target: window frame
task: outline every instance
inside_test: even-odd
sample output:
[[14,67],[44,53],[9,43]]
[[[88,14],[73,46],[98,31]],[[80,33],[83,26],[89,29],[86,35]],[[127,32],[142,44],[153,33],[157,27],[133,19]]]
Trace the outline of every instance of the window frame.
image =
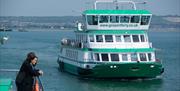
[[[117,53],[111,53],[110,56],[112,62],[119,62],[120,60],[119,54]],[[116,55],[118,58],[118,60],[112,60],[112,58],[115,58],[111,56],[113,55]]]
[[[114,35],[115,37],[115,42],[123,42],[122,35]],[[120,41],[117,41],[117,36],[120,36]]]
[[[130,23],[138,23],[140,22],[140,15],[132,15],[130,18]],[[137,21],[133,22],[135,21],[132,22],[132,17],[138,17],[138,22]]]
[[[109,23],[109,15],[100,15],[99,18],[99,23]],[[102,19],[102,17],[103,17],[103,18]],[[105,17],[106,17],[106,18],[105,19]],[[107,20],[106,21],[106,19],[107,19]]]
[[[148,61],[152,62],[153,60],[152,53],[148,53],[147,54]],[[149,58],[149,54],[151,55]]]
[[[100,54],[98,53],[94,53],[94,59],[95,61],[99,61],[99,63],[101,59],[100,58]],[[97,57],[97,58],[96,59],[96,57]]]
[[[87,25],[91,25],[89,26],[94,25],[96,25],[94,26],[98,25],[98,20],[99,20],[97,15],[86,15]],[[91,19],[91,22],[88,21]],[[88,17],[92,16],[91,17],[91,18]]]
[[[140,25],[145,26],[149,25],[151,19],[151,15],[142,15],[140,21]],[[143,18],[144,17],[146,18]],[[147,19],[148,19],[148,20],[147,21]]]
[[[131,40],[131,35],[123,35],[124,42],[129,43],[133,40]],[[127,37],[126,39],[125,36],[129,36],[128,39],[127,41]]]
[[[130,16],[128,15],[124,15],[120,16],[120,23],[130,23]],[[125,20],[128,18],[128,21]],[[122,19],[123,19],[123,20],[122,21]]]
[[[124,53],[124,54],[121,54],[121,58],[122,58],[121,62],[128,62],[129,61],[128,58],[128,54]],[[126,58],[124,58],[128,60],[124,60],[124,59],[123,55],[126,55]]]
[[[132,36],[132,41],[135,42],[135,43],[140,42],[139,35],[132,35]],[[135,40],[137,41],[134,40],[135,37],[133,37],[134,36],[136,36],[136,37],[138,40],[139,41]]]
[[[112,43],[113,41],[113,35],[104,35],[105,42],[107,42],[110,43],[108,42]],[[111,36],[112,40],[111,41],[107,40],[107,36]]]
[[[104,62],[109,62],[109,54],[107,53],[101,53],[101,60]],[[104,60],[104,58],[102,57],[107,57],[108,60]],[[107,56],[103,56],[104,55],[105,55]]]
[[[140,42],[146,42],[146,39],[144,34],[141,34],[140,37]],[[142,39],[142,35],[143,37],[143,39]],[[141,41],[143,40],[144,40],[145,41]]]
[[[103,39],[103,35],[96,35],[96,42],[99,43],[104,42]],[[99,41],[97,37],[97,36],[101,36],[102,39],[101,40],[103,41]]]
[[[95,40],[94,35],[89,35],[89,42],[95,42]],[[93,41],[91,41],[91,38],[93,38]]]
[[[138,54],[136,53],[132,53],[130,54],[131,62],[137,62],[138,60]],[[135,59],[135,60],[134,61],[134,59]]]
[[[147,61],[147,57],[146,53],[139,53],[139,58],[141,62],[147,62],[148,60]],[[140,55],[143,54],[145,58],[143,58],[144,59],[146,60],[142,60],[142,58],[143,56]]]
[[[109,22],[112,23],[119,23],[120,21],[120,16],[118,15],[110,15],[109,18]],[[112,21],[113,20],[115,21]],[[117,22],[117,20],[118,20],[118,21]]]

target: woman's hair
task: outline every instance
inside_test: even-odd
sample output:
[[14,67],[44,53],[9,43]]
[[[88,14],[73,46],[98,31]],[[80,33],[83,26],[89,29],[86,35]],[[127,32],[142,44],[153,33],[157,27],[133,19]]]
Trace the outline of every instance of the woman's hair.
[[26,61],[31,62],[31,60],[35,59],[33,58],[38,58],[35,54],[34,52],[31,52],[27,54],[27,56]]

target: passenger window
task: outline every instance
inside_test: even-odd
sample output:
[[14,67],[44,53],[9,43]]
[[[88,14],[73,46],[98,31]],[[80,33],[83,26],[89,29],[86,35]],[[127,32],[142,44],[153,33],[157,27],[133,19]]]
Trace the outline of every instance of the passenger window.
[[94,55],[96,61],[100,61],[99,55],[100,54],[96,53]]
[[99,22],[102,23],[108,23],[108,21],[109,17],[107,16],[103,16],[105,15],[101,16],[100,15],[100,19]]
[[150,16],[141,16],[141,25],[148,25],[149,24]]
[[113,23],[119,23],[119,16],[110,16],[110,22]]
[[88,15],[87,18],[88,25],[98,25],[98,16],[92,15]]
[[122,61],[128,61],[128,58],[127,54],[122,54]]
[[138,61],[137,53],[132,53],[131,56],[131,61]]
[[131,23],[139,23],[140,17],[141,16],[131,16]]
[[140,35],[141,42],[145,42],[145,38],[144,35]]
[[137,35],[132,35],[133,41],[134,42],[139,42],[139,36]]
[[90,42],[94,42],[94,36],[93,35],[89,35],[89,38]]
[[121,35],[115,35],[116,42],[122,42],[121,37]]
[[140,61],[147,61],[146,56],[146,54],[145,53],[141,53],[139,55],[140,57]]
[[129,23],[130,17],[128,16],[121,16],[120,21],[122,23]]
[[85,15],[84,14],[82,18],[83,18],[82,20],[82,24],[85,24],[86,20],[87,20]]
[[131,42],[131,40],[130,35],[124,35],[124,42]]
[[113,38],[112,35],[105,35],[105,42],[113,42]]
[[111,54],[111,61],[119,61],[119,54]]
[[103,42],[103,39],[102,35],[96,35],[96,42]]
[[103,61],[109,61],[109,59],[108,54],[101,54],[102,60]]
[[148,60],[151,61],[152,61],[152,57],[151,53],[148,53]]

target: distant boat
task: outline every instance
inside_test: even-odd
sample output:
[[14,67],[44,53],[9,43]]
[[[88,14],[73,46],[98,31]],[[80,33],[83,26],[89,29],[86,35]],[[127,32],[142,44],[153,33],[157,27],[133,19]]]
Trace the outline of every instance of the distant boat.
[[2,36],[4,37],[0,37],[0,44],[4,44],[5,42],[6,41],[10,38],[7,36]]
[[[7,41],[9,38],[9,36],[5,33],[3,33],[7,31],[2,30],[4,31],[0,31],[0,44],[4,44],[6,40]],[[9,31],[9,30],[8,29],[8,31]]]
[[5,39],[5,41],[9,39],[8,36],[4,36],[3,39],[4,41]]
[[13,30],[11,29],[0,28],[0,32],[5,31],[3,32],[8,32]]

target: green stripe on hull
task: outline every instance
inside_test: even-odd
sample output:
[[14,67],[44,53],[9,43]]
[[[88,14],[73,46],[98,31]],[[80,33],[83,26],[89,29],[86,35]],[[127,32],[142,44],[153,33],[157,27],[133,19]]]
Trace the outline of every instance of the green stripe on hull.
[[150,63],[117,63],[99,64],[94,67],[91,69],[87,69],[81,68],[71,64],[65,63],[64,64],[64,68],[63,66],[64,71],[77,75],[85,77],[103,78],[151,78],[155,77],[159,75],[163,72],[163,68],[161,64],[156,62],[152,62]]
[[126,49],[112,48],[100,48],[102,49],[98,48],[79,48],[68,46],[63,46],[61,47],[68,48],[76,50],[80,50],[86,52],[90,51],[95,52],[112,52],[121,53],[125,53],[134,52],[132,53],[137,52],[153,52],[156,50],[153,48],[140,48]]

